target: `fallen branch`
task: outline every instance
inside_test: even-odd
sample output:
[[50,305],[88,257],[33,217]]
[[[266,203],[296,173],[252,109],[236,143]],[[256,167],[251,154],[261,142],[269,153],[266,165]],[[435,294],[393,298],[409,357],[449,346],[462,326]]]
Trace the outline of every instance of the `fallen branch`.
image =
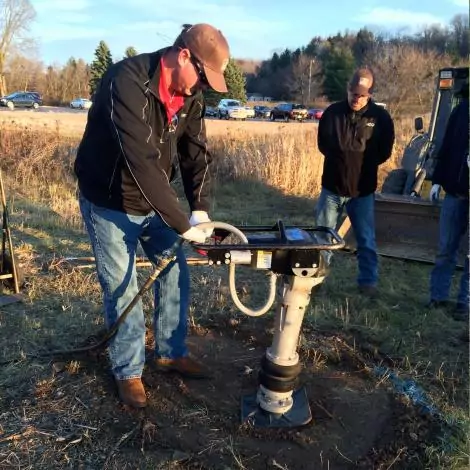
[[390,470],[392,467],[397,461],[398,460],[405,449],[406,448],[400,448],[397,455],[395,458],[387,468],[386,470]]
[[347,461],[351,463],[355,463],[354,462],[343,454],[341,452],[338,448],[336,444],[335,447],[335,448],[337,452],[338,452],[341,457],[342,457]]
[[106,466],[114,454],[123,443],[140,427],[140,422],[136,424],[136,426],[122,436],[121,437],[117,443],[113,448],[110,453],[107,457],[104,463],[103,467],[107,467]]
[[319,401],[315,401],[314,403],[327,414],[330,418],[331,419],[337,419],[340,424],[343,428],[343,429],[347,429],[346,428],[341,418],[339,417],[335,418],[335,416],[330,413]]
[[15,441],[34,433],[36,431],[34,427],[30,426],[26,427],[22,432],[14,434],[1,438],[0,439],[0,443],[4,442]]

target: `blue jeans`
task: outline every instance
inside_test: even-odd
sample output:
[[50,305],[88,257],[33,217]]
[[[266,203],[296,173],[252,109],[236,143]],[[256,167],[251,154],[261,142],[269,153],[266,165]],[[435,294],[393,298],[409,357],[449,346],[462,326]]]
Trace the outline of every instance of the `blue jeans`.
[[[81,212],[89,235],[96,262],[97,274],[103,293],[105,321],[107,329],[112,326],[138,292],[138,287],[135,263],[137,246],[139,241],[149,261],[155,261],[156,257],[175,242],[178,236],[174,230],[166,225],[159,215],[153,212],[146,216],[137,216],[96,206],[87,200],[81,195],[79,200]],[[187,311],[189,303],[189,272],[183,251],[180,249],[177,260],[168,266],[157,279],[154,285],[155,308],[154,315],[155,357],[176,358],[186,356]],[[109,344],[109,356],[114,376],[119,380],[141,377],[145,361],[145,318],[140,300],[129,314],[127,318]]]
[[[446,194],[442,203],[440,214],[440,234],[438,250],[434,267],[431,273],[430,284],[430,288],[431,300],[440,301],[448,300],[452,279],[456,265],[459,245],[463,236],[465,235],[469,222],[469,201]],[[458,295],[457,302],[468,306],[469,300],[469,257],[467,252],[464,267],[464,271],[461,277]]]
[[324,188],[322,188],[316,207],[316,215],[315,217],[316,225],[328,227],[336,230],[338,225],[344,208],[349,216],[356,240],[357,246],[357,258],[359,271],[357,281],[360,286],[376,286],[378,279],[378,260],[376,248],[374,208],[374,194],[363,197],[342,197]]

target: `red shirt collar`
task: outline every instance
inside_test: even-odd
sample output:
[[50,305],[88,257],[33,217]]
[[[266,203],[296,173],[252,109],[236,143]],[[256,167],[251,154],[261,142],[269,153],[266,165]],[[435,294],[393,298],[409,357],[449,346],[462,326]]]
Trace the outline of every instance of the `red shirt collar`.
[[168,122],[171,122],[175,114],[183,107],[184,103],[184,97],[179,95],[170,94],[169,89],[169,85],[166,80],[165,69],[165,65],[163,56],[160,61],[161,71],[160,75],[159,88],[159,92],[160,98],[165,107],[166,112],[167,116]]

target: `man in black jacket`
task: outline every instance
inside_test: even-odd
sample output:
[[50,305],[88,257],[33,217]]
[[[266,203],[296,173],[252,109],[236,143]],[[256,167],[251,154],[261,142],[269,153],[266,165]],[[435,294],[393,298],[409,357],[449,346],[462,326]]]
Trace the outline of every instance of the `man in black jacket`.
[[[178,236],[193,242],[204,242],[212,230],[203,230],[194,225],[208,221],[211,155],[207,147],[202,90],[209,86],[219,92],[227,92],[224,72],[229,60],[229,46],[221,32],[208,24],[185,25],[173,46],[151,53],[140,54],[112,65],[102,78],[93,98],[93,102],[75,163],[75,171],[78,178],[80,207],[95,256],[98,278],[103,291],[106,327],[111,328],[138,291],[135,263],[138,242],[149,259],[153,260],[176,241]],[[184,376],[197,378],[205,376],[202,366],[189,357],[186,345],[187,311],[189,304],[189,274],[184,254],[180,249],[176,261],[162,273],[155,284],[154,336],[155,340],[155,366],[162,371],[176,371]],[[146,395],[141,379],[145,358],[145,320],[141,304],[137,303],[109,345],[109,357],[121,400],[132,407],[145,407]],[[191,212],[191,218],[186,215],[171,184],[176,165],[180,168],[185,193]]]
[[322,178],[322,188],[316,208],[316,224],[336,229],[339,224],[344,207],[350,219],[357,243],[357,255],[359,271],[357,280],[360,292],[368,296],[375,296],[378,277],[378,263],[376,249],[374,211],[374,193],[377,187],[378,166],[386,161],[391,155],[395,137],[393,122],[389,114],[384,108],[377,105],[371,99],[374,82],[373,72],[366,68],[359,68],[354,74],[348,85],[346,100],[332,104],[325,110],[319,123],[318,134],[318,148],[325,157]]
[[[469,116],[468,82],[462,90],[462,100],[450,115],[443,140],[437,156],[437,164],[433,174],[432,181],[433,185],[430,192],[430,201],[436,201],[439,197],[441,186],[445,192],[440,214],[440,236],[438,252],[430,281],[430,307],[438,307],[445,306],[448,302],[450,288],[456,264],[458,249],[462,238],[468,229],[469,221]],[[461,276],[457,302],[453,315],[455,319],[462,320],[468,319],[469,313],[469,259],[467,254],[465,261],[464,271]]]

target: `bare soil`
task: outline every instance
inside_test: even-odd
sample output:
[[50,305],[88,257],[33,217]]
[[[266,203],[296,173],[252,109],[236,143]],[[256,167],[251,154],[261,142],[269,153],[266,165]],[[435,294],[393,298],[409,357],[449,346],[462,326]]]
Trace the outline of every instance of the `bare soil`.
[[[313,351],[301,349],[303,367],[299,384],[305,387],[313,417],[308,425],[291,429],[259,428],[240,420],[241,396],[256,393],[259,362],[271,340],[271,319],[258,319],[213,321],[211,327],[193,329],[189,342],[190,350],[211,370],[213,378],[205,380],[183,380],[178,375],[157,373],[151,366],[152,334],[148,334],[147,365],[143,378],[148,396],[148,407],[140,412],[120,405],[104,352],[66,362],[55,361],[46,366],[55,377],[54,381],[18,386],[6,391],[11,412],[1,414],[6,428],[23,413],[26,420],[29,410],[40,411],[40,422],[34,422],[35,440],[19,435],[15,451],[22,463],[34,447],[35,464],[28,468],[131,469],[205,469],[210,470],[247,469],[253,470],[276,469],[300,470],[321,469],[343,470],[356,469],[423,468],[420,458],[424,444],[431,436],[435,423],[418,413],[413,407],[401,401],[368,373],[365,357],[355,352],[338,337],[318,333],[307,329],[304,333],[328,359],[320,369],[311,355]],[[51,457],[51,440],[56,440],[57,452]],[[14,468],[0,463],[0,468]]]

